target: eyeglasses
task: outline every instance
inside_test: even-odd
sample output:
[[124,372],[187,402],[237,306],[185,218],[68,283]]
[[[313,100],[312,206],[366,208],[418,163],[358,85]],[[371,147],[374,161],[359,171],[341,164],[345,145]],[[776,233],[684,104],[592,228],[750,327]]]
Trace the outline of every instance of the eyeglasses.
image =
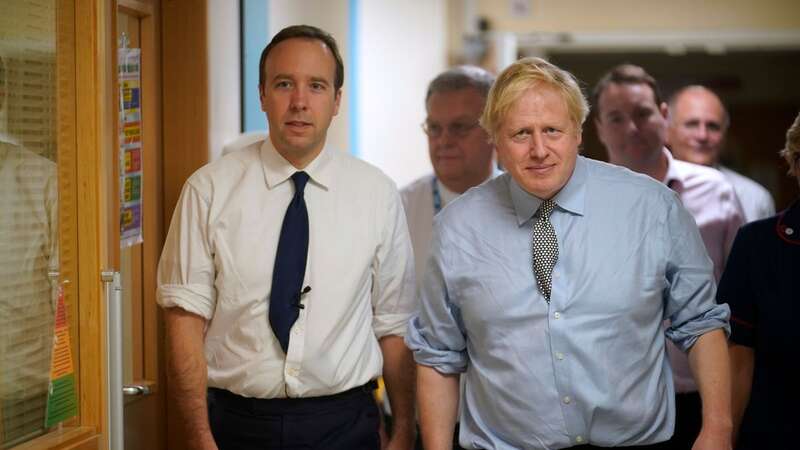
[[430,123],[426,121],[421,124],[423,132],[430,138],[437,138],[441,137],[446,129],[449,134],[457,138],[463,138],[473,129],[479,125],[478,121],[469,123],[457,122],[449,124],[445,127],[436,123]]

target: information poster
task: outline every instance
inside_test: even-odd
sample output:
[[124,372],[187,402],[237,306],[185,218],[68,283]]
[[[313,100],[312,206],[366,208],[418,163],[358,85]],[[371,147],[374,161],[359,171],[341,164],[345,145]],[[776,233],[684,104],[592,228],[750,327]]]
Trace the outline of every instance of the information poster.
[[54,340],[51,357],[50,383],[48,393],[45,420],[45,426],[49,428],[77,415],[77,405],[74,368],[71,355],[71,345],[68,320],[64,297],[63,289],[59,287],[55,321],[55,327]]
[[119,48],[119,63],[120,107],[119,115],[120,119],[120,202],[121,212],[120,223],[121,247],[128,247],[142,242],[142,151],[140,63],[141,57],[140,49],[134,48]]

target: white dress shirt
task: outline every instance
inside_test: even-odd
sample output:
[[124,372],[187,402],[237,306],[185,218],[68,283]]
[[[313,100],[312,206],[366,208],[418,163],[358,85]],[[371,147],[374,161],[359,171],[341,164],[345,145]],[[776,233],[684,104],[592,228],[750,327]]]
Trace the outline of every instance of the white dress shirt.
[[25,399],[47,393],[50,373],[50,361],[53,338],[54,295],[48,272],[57,271],[59,266],[58,249],[58,204],[57,167],[55,163],[18,145],[15,140],[0,134],[0,365],[0,399]]
[[[719,281],[738,229],[744,224],[744,214],[733,187],[718,170],[708,167],[679,160],[673,158],[665,148],[664,152],[668,159],[668,172],[663,182],[677,192],[683,205],[693,217],[698,227],[707,252],[713,263],[715,281]],[[697,387],[690,370],[687,355],[676,347],[672,342],[668,341],[667,348],[674,374],[676,391],[680,393],[697,392]]]
[[745,221],[749,223],[753,221],[769,217],[775,214],[775,208],[774,201],[768,190],[758,183],[753,180],[738,173],[724,166],[719,166],[718,168],[732,185],[741,204],[745,217]]
[[302,297],[303,306],[291,332],[288,353],[284,354],[268,323],[268,309],[272,274],[283,217],[295,190],[290,178],[297,169],[279,155],[269,139],[225,156],[195,172],[188,180],[178,202],[159,266],[158,301],[164,307],[177,306],[208,319],[205,343],[209,386],[226,389],[242,396],[261,398],[306,397],[334,394],[368,382],[381,374],[383,362],[378,340],[387,335],[405,336],[407,320],[415,308],[412,250],[399,195],[392,181],[379,170],[344,153],[326,149],[304,170],[311,177],[304,194],[309,214],[309,254],[303,285],[313,289]]
[[[428,174],[412,182],[401,190],[401,196],[409,228],[414,255],[416,279],[417,283],[421,282],[428,254],[432,234],[433,220],[435,213],[433,192],[434,174]],[[438,180],[435,180],[440,196],[442,209],[460,194],[451,191]]]
[[[435,174],[428,174],[412,182],[401,190],[401,195],[408,224],[414,253],[415,269],[417,284],[421,283],[426,263],[429,253],[433,224],[433,219],[436,212],[434,206],[433,184],[435,178]],[[439,179],[435,180],[440,196],[441,203],[440,207],[443,208],[460,195],[448,189]],[[496,168],[488,179],[491,179],[503,173]]]

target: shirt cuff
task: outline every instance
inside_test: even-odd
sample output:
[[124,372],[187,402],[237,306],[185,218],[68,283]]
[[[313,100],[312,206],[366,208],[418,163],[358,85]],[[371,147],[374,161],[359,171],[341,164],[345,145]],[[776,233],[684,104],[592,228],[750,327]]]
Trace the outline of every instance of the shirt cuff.
[[683,352],[687,352],[694,344],[698,338],[704,334],[717,329],[724,329],[726,336],[730,336],[731,330],[729,322],[730,310],[728,304],[718,304],[711,309],[693,319],[678,325],[674,323],[666,331],[666,336],[676,344]]
[[214,290],[208,286],[194,284],[196,285],[163,285],[159,286],[157,296],[158,304],[164,308],[179,307],[191,313],[201,316],[207,320],[211,320],[215,309]]
[[411,316],[411,313],[403,313],[399,314],[384,314],[373,316],[373,329],[376,336],[379,339],[385,336],[392,335],[404,337],[406,333],[408,321]]
[[422,334],[419,329],[419,319],[416,317],[409,322],[408,330],[405,338],[405,342],[408,348],[412,351],[414,359],[418,364],[434,368],[441,373],[450,374],[456,374],[465,372],[467,365],[467,355],[466,350],[458,351],[434,348]]

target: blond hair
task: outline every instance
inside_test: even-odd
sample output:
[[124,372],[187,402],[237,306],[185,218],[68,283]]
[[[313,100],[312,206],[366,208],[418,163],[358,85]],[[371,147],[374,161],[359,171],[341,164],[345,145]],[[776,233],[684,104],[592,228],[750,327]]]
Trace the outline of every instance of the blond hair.
[[499,75],[489,93],[486,105],[480,120],[481,125],[491,137],[495,137],[502,121],[514,103],[522,97],[527,90],[542,85],[549,86],[555,89],[560,93],[566,104],[570,118],[578,132],[589,114],[589,105],[575,77],[570,73],[540,58],[532,57],[527,57],[514,62]]
[[789,173],[794,176],[800,178],[800,114],[798,114],[793,123],[787,131],[786,136],[786,141],[785,148],[780,153],[786,160],[789,165]]

